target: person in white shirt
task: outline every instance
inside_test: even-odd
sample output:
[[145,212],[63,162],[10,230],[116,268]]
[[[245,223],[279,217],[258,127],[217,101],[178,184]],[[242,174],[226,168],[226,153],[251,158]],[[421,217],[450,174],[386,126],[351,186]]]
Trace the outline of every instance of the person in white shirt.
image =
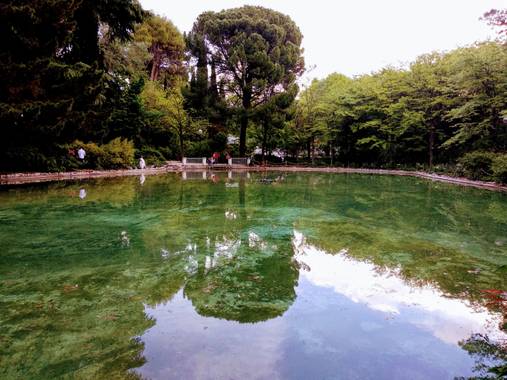
[[84,159],[86,155],[86,152],[85,151],[81,146],[77,153],[80,160],[84,160]]
[[141,155],[139,162],[139,165],[140,169],[144,169],[146,168],[146,164],[144,159]]

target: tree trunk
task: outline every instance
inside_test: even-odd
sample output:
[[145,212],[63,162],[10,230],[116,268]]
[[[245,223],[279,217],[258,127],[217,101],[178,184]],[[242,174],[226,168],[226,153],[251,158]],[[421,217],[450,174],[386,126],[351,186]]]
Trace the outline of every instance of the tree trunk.
[[181,155],[180,159],[183,159],[184,155],[184,140],[183,131],[183,127],[180,123],[179,134],[179,139],[180,157]]
[[247,111],[243,109],[243,114],[241,118],[240,131],[240,138],[239,153],[240,157],[244,157],[246,152],[246,131],[248,124],[248,120]]
[[250,110],[251,106],[251,93],[247,90],[243,90],[243,97],[242,101],[243,105],[243,112],[241,117],[240,132],[240,140],[239,153],[240,157],[244,157],[246,153],[246,132],[248,125],[248,119],[249,115],[248,114]]
[[263,122],[263,129],[262,146],[262,161],[264,164],[265,160],[266,145],[267,137],[267,129],[266,122]]
[[153,54],[152,66],[151,68],[150,79],[151,81],[155,81],[158,79],[160,64],[161,59],[160,54],[156,50]]
[[315,138],[312,138],[311,143],[311,157],[312,165],[314,165],[315,161]]
[[150,76],[150,80],[152,81],[156,81],[158,77],[158,75],[157,71],[158,67],[154,59],[152,64]]
[[431,170],[433,166],[433,151],[435,136],[435,128],[436,127],[432,126],[430,128],[428,139],[429,138],[428,144],[429,164],[429,169]]

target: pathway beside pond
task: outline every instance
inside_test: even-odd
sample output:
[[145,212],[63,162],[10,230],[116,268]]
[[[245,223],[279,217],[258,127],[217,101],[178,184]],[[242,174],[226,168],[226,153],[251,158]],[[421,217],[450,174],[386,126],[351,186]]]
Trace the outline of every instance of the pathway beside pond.
[[265,171],[292,172],[312,172],[335,173],[366,174],[409,176],[423,178],[431,180],[498,191],[507,192],[507,186],[492,182],[478,181],[460,177],[455,177],[419,171],[376,169],[317,167],[287,166],[244,166],[218,167],[203,165],[183,165],[180,163],[172,163],[165,166],[142,169],[106,170],[83,170],[68,172],[40,173],[42,172],[16,173],[0,174],[0,184],[8,185],[43,182],[53,181],[108,177],[154,175],[170,172],[197,171],[211,170],[222,171],[230,170],[239,171],[250,171],[254,172]]

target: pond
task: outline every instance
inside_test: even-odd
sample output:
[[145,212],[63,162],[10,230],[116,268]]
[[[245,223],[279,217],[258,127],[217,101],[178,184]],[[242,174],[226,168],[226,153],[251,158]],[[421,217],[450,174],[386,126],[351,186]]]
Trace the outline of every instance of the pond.
[[507,195],[411,178],[389,176],[301,173],[222,173],[188,173],[4,187],[0,188],[0,378],[5,379],[90,378],[209,379],[443,379],[495,375],[507,364],[507,302]]

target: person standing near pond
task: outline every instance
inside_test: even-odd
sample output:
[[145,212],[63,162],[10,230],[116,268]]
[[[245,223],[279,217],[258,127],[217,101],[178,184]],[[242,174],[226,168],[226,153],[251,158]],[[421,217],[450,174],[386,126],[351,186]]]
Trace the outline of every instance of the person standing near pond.
[[77,152],[78,156],[78,158],[82,161],[84,161],[84,159],[86,155],[86,152],[85,151],[81,146]]
[[139,162],[139,167],[140,169],[144,169],[146,168],[146,164],[144,159],[141,155]]
[[218,152],[214,152],[212,156],[212,164],[218,163],[218,158],[219,160],[220,154]]

